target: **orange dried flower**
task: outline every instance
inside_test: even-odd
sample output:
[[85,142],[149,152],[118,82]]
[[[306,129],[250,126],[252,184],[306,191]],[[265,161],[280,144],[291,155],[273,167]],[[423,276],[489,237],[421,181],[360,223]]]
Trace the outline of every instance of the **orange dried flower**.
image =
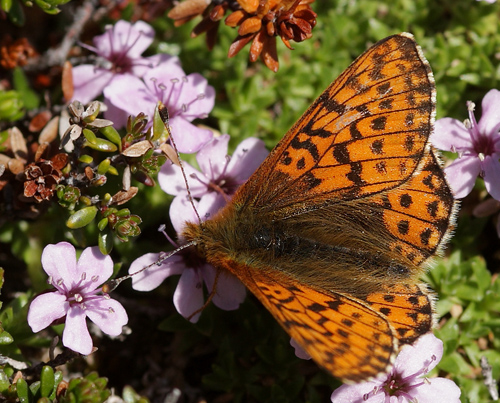
[[268,68],[276,72],[279,66],[276,45],[276,37],[279,36],[288,48],[293,49],[290,44],[290,39],[299,42],[312,37],[312,30],[316,24],[316,14],[309,5],[315,0],[240,0],[236,1],[224,0],[186,0],[179,3],[169,12],[168,16],[175,20],[175,25],[179,26],[202,14],[203,19],[192,31],[192,38],[206,32],[207,48],[212,49],[215,44],[217,32],[220,22],[228,10],[234,11],[224,20],[226,25],[234,28],[238,27],[238,36],[233,42],[229,50],[228,57],[234,57],[247,43],[252,42],[250,50],[250,61],[256,61],[260,56]]
[[14,41],[7,33],[3,38],[0,44],[0,65],[6,69],[13,69],[16,67],[26,65],[29,59],[38,55],[37,53],[26,38],[21,38]]
[[280,36],[282,40],[288,48],[293,49],[290,44],[290,39],[299,42],[311,38],[313,29],[316,24],[316,14],[309,5],[315,0],[261,0],[258,4],[253,0],[240,0],[239,2],[243,9],[228,16],[226,20],[226,25],[233,27],[239,26],[238,35],[230,47],[228,56],[233,57],[248,43],[252,41],[250,52],[250,61],[256,61],[259,55],[268,68],[276,72],[279,66],[276,45],[276,36]]
[[191,35],[194,37],[206,32],[206,39],[207,47],[211,50],[215,46],[217,32],[220,22],[223,18],[228,10],[238,10],[240,7],[237,1],[231,0],[186,0],[176,5],[167,15],[174,20],[174,25],[179,26],[200,15],[203,17],[202,21],[194,27]]

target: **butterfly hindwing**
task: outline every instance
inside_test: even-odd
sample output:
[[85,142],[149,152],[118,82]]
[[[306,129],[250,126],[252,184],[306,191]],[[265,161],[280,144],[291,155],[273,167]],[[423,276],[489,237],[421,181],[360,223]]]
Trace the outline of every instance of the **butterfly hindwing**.
[[426,285],[417,283],[418,284],[396,284],[389,287],[385,287],[379,292],[375,292],[370,294],[365,298],[370,307],[385,316],[393,327],[400,346],[404,344],[411,344],[419,337],[431,331],[434,324],[434,297]]
[[422,265],[431,257],[439,253],[443,244],[447,239],[454,226],[455,202],[440,165],[431,148],[423,157],[418,172],[399,188],[373,197],[372,201],[382,207],[383,221],[389,237],[393,239],[390,243],[389,248],[396,251],[408,259],[413,265]]
[[284,328],[318,364],[335,376],[348,382],[355,382],[373,377],[389,367],[397,351],[398,342],[392,325],[384,316],[361,301],[353,299],[341,294],[311,289],[286,277],[273,278],[272,274],[253,276],[251,271],[241,278],[245,284],[272,314]]

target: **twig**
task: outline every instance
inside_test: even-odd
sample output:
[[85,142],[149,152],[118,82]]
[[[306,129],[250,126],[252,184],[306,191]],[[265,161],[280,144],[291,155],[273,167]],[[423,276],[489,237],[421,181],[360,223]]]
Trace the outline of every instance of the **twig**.
[[497,383],[492,374],[492,368],[485,356],[482,356],[480,362],[483,378],[484,376],[484,383],[487,387],[491,396],[492,400],[498,400],[499,398],[498,388]]
[[30,61],[24,68],[28,71],[37,71],[45,69],[52,66],[62,66],[67,59],[68,54],[73,46],[78,40],[85,25],[92,16],[96,7],[96,0],[85,0],[82,5],[78,8],[74,14],[74,21],[68,29],[63,39],[58,47],[49,49],[40,57],[32,59]]

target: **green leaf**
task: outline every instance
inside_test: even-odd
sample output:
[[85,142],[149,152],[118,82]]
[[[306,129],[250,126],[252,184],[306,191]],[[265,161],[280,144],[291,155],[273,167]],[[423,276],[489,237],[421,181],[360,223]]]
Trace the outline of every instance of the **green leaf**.
[[90,206],[81,209],[72,214],[66,222],[66,225],[68,228],[75,229],[84,227],[89,224],[93,221],[98,211],[98,208],[94,206]]
[[16,387],[17,395],[21,403],[30,403],[31,392],[30,391],[27,383],[23,378],[19,378],[16,383]]
[[40,389],[40,395],[43,397],[49,397],[55,387],[55,380],[54,371],[52,367],[48,366],[44,366],[42,369],[40,377],[41,386]]
[[0,332],[0,345],[6,345],[10,344],[14,342],[14,338],[12,337],[10,333],[4,330],[5,331]]
[[120,135],[117,131],[113,126],[105,126],[107,127],[100,128],[99,131],[110,141],[118,146],[121,151],[122,140]]
[[89,142],[85,144],[87,146],[91,148],[99,151],[108,152],[113,152],[117,151],[118,147],[116,145],[109,141],[104,139],[98,138],[97,137],[95,143],[91,143]]
[[0,3],[0,8],[6,12],[8,13],[10,10],[12,6],[12,0],[1,0]]
[[40,100],[40,96],[34,91],[30,88],[28,80],[24,72],[21,68],[17,67],[13,71],[13,83],[14,87],[19,93],[24,104],[27,109],[34,109],[39,107]]
[[10,10],[8,13],[9,18],[12,23],[18,26],[23,26],[25,22],[25,16],[24,11],[19,0],[14,0],[12,1]]
[[95,146],[97,143],[97,138],[94,132],[90,130],[85,128],[84,130],[83,128],[83,134],[86,140],[90,143],[89,145]]
[[4,394],[2,393],[5,391],[10,387],[10,383],[9,378],[2,368],[1,370],[0,368],[0,393]]
[[107,255],[112,251],[114,244],[114,238],[113,233],[108,230],[104,231],[99,232],[98,237],[98,245],[99,249],[103,255]]

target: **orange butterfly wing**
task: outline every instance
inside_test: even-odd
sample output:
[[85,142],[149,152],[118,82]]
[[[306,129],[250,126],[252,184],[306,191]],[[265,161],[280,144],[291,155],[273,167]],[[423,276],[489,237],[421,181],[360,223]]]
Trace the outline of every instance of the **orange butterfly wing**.
[[290,213],[282,209],[307,201],[309,208],[354,199],[398,187],[412,176],[427,148],[435,113],[435,95],[434,82],[429,65],[410,34],[400,34],[380,41],[355,60],[338,79],[334,81],[312,105],[275,148],[256,172],[254,178],[266,177],[264,182],[250,179],[240,193],[236,195],[236,202],[252,203],[255,208],[272,209],[274,216],[285,216]]
[[291,336],[326,370],[345,381],[357,382],[373,377],[387,369],[402,344],[411,343],[433,327],[433,298],[425,286],[417,282],[424,263],[440,251],[453,223],[454,201],[438,162],[428,142],[434,120],[435,100],[434,84],[430,68],[410,34],[401,34],[384,39],[362,54],[313,104],[276,147],[256,172],[237,192],[230,203],[215,216],[201,225],[188,224],[184,236],[187,241],[195,241],[198,253],[216,267],[232,272],[253,292]]
[[317,363],[333,375],[347,382],[356,382],[373,378],[387,370],[392,362],[400,344],[412,343],[415,339],[429,331],[433,324],[433,314],[432,301],[425,286],[419,284],[410,286],[401,285],[393,289],[371,294],[363,301],[340,294],[312,289],[284,276],[275,277],[267,274],[254,275],[251,268],[244,269],[241,265],[238,271],[244,283],[272,314],[282,326],[311,356]]

